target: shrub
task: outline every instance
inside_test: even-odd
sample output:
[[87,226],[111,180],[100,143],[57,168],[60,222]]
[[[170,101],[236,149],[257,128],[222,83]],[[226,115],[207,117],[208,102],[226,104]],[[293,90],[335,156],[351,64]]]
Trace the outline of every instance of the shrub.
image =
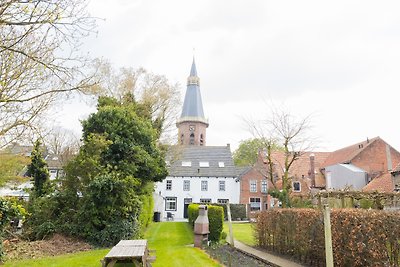
[[[244,204],[230,204],[231,216],[232,220],[236,220],[241,219],[241,220],[247,218],[246,211],[246,205]],[[224,209],[224,217],[226,221],[227,219],[227,209],[226,204],[220,204],[214,203],[211,205],[223,207],[222,208]]]
[[[331,217],[332,239],[335,266],[398,266],[400,258],[400,227],[400,213],[375,210],[349,209],[332,210]],[[293,256],[310,266],[323,266],[325,261],[323,216],[321,210],[307,209],[277,209],[259,213],[255,227],[255,233],[259,246],[282,254]]]
[[[215,242],[219,242],[220,238],[221,240],[221,235],[223,227],[223,208],[221,207],[211,205],[207,205],[208,209],[209,231],[210,231],[209,236],[209,240]],[[188,212],[189,222],[192,227],[194,226],[194,223],[198,216],[198,208],[199,204],[190,204],[188,208]]]

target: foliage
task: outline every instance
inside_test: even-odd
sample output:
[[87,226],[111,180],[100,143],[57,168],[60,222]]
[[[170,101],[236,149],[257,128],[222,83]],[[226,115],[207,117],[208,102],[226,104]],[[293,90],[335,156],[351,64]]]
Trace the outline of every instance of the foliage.
[[[246,205],[244,204],[230,204],[231,216],[232,220],[242,220],[246,218],[247,218],[246,209]],[[224,210],[224,217],[226,221],[227,219],[227,209],[226,204],[222,204],[214,203],[211,205],[222,207]]]
[[11,182],[22,181],[25,179],[21,176],[21,173],[26,166],[30,163],[30,161],[29,157],[22,156],[20,155],[4,154],[0,154],[0,186],[4,186],[7,182]]
[[59,232],[81,237],[97,245],[104,246],[114,245],[121,239],[128,239],[138,237],[143,233],[143,229],[151,223],[153,205],[152,194],[154,181],[159,181],[167,175],[163,154],[156,144],[157,136],[149,119],[137,114],[138,107],[134,99],[127,96],[124,103],[108,97],[100,97],[97,112],[91,115],[83,124],[83,144],[77,156],[65,166],[66,175],[58,192],[39,200],[31,206],[32,213],[27,224],[31,233],[31,237],[38,238],[42,237],[53,232]]
[[[333,250],[335,266],[398,266],[400,262],[400,230],[398,226],[400,222],[400,214],[396,212],[391,212],[376,210],[348,209],[340,209],[331,211],[331,223]],[[255,227],[256,239],[260,247],[279,253],[295,257],[309,266],[319,266],[325,262],[324,241],[324,229],[321,211],[312,209],[276,209],[271,211],[266,211],[259,213]]]
[[50,177],[46,162],[43,156],[40,146],[41,146],[41,141],[37,140],[34,145],[33,151],[31,153],[31,162],[28,166],[27,175],[32,178],[33,184],[33,189],[32,187],[34,197],[41,197],[46,194],[50,192]]
[[[233,159],[236,166],[251,166],[255,164],[257,160],[258,154],[262,150],[266,149],[266,145],[268,142],[262,138],[251,138],[253,139],[249,139],[240,141],[239,147],[234,151],[233,155]],[[277,150],[281,149],[277,144],[273,143],[271,149],[273,150]]]
[[4,253],[2,245],[3,243],[4,232],[5,228],[9,225],[10,221],[14,219],[22,219],[26,215],[26,211],[23,206],[16,201],[16,199],[8,198],[10,199],[0,198],[0,260],[2,260],[4,256]]
[[30,1],[20,0],[0,1],[0,113],[3,117],[0,121],[0,147],[19,138],[29,130],[36,130],[40,124],[40,120],[48,109],[53,105],[59,96],[72,91],[85,91],[95,83],[95,76],[85,73],[85,68],[90,61],[78,53],[82,39],[92,32],[95,26],[94,20],[90,18],[86,11],[87,0],[62,0],[56,1],[34,0]]
[[[219,242],[223,228],[224,215],[222,207],[211,205],[207,205],[208,210],[209,230],[210,231],[209,236],[209,240],[215,242]],[[198,208],[199,204],[190,204],[188,208],[188,220],[190,225],[194,226],[195,221],[197,218],[199,213],[199,209]]]

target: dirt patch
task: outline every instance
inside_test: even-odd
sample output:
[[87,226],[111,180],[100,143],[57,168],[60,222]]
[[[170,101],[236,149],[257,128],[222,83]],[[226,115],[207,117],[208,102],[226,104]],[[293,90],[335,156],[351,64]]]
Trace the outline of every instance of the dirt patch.
[[46,256],[53,256],[81,251],[91,250],[92,246],[84,242],[74,238],[68,237],[62,235],[56,234],[49,239],[45,240],[35,241],[30,242],[17,239],[7,240],[3,242],[4,249],[6,253],[6,260],[12,260],[23,259],[38,258]]
[[229,245],[220,245],[218,246],[214,246],[205,248],[208,254],[213,258],[217,260],[226,266],[237,266],[256,267],[260,267],[271,266],[260,260],[254,258],[234,248]]

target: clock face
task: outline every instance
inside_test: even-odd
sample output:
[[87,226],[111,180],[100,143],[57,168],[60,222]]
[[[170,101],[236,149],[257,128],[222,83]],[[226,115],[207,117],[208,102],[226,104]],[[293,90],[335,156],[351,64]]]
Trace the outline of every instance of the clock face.
[[195,126],[194,125],[190,125],[189,127],[189,131],[191,131],[191,132],[195,131]]

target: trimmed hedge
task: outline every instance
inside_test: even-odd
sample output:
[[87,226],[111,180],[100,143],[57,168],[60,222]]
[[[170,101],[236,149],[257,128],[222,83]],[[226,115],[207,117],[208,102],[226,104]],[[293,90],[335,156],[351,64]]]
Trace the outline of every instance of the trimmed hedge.
[[[214,242],[218,242],[221,238],[221,234],[223,229],[223,222],[224,218],[223,214],[223,208],[221,207],[216,206],[212,205],[207,205],[208,210],[209,230],[210,231],[209,236],[209,240]],[[188,208],[188,219],[191,226],[194,227],[194,223],[198,216],[198,206],[201,204],[190,204]]]
[[[231,216],[232,220],[234,221],[239,220],[243,220],[247,218],[246,209],[246,205],[244,204],[230,204]],[[224,210],[224,217],[226,221],[227,219],[227,211],[226,204],[220,204],[214,203],[211,205],[222,207]]]
[[[331,213],[331,222],[334,262],[335,266],[400,266],[400,213],[375,210],[347,209],[334,209]],[[259,213],[255,227],[255,233],[259,246],[272,251],[291,256],[310,266],[325,266],[325,260],[323,216],[321,210],[307,209],[278,209]]]

